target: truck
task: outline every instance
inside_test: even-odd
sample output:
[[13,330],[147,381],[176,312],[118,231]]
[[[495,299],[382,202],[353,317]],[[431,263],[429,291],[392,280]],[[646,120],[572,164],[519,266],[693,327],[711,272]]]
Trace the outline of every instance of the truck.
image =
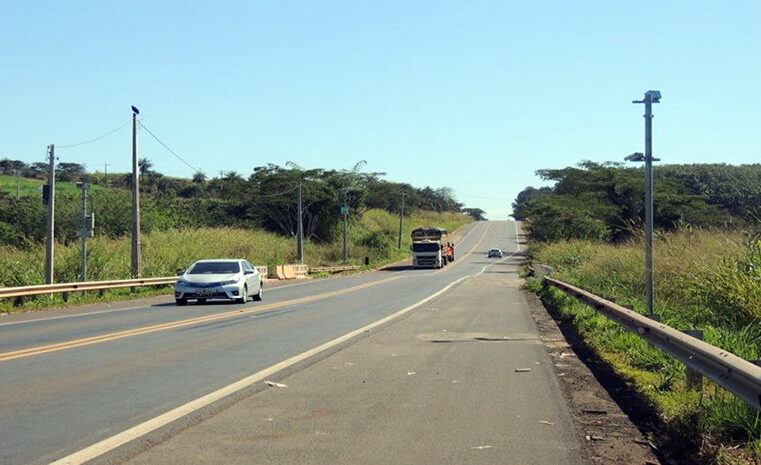
[[445,249],[445,239],[447,235],[447,230],[439,227],[424,227],[416,229],[411,232],[412,243],[411,248],[413,256],[413,268],[441,268],[447,264],[447,257]]

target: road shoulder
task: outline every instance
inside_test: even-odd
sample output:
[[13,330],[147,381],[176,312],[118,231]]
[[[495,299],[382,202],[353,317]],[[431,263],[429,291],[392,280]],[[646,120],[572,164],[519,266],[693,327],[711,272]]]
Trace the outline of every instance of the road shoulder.
[[515,261],[496,264],[479,276],[469,279],[390,325],[297,372],[281,378],[265,389],[133,458],[131,464],[184,463],[374,463],[378,464],[419,463],[456,464],[465,463],[578,464],[584,462],[574,427],[546,351],[539,337],[515,271]]
[[556,321],[535,294],[526,292],[526,296],[531,308],[531,312],[541,337],[553,362],[553,367],[573,416],[573,420],[585,453],[592,463],[609,464],[639,464],[656,465],[661,463],[653,452],[653,445],[622,410],[585,363],[596,363],[584,355],[577,355],[578,348],[576,344],[569,344]]

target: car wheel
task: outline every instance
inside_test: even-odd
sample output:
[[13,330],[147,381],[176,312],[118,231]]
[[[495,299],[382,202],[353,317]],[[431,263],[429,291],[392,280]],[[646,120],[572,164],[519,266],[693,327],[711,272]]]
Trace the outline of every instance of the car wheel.
[[243,294],[241,298],[240,299],[236,299],[238,303],[240,303],[244,304],[247,302],[248,298],[248,292],[247,285],[244,285]]
[[180,299],[176,299],[176,305],[180,306],[184,306],[187,305],[187,299],[181,298]]
[[260,284],[258,293],[253,296],[253,299],[256,301],[261,301],[263,298],[263,284],[260,280]]

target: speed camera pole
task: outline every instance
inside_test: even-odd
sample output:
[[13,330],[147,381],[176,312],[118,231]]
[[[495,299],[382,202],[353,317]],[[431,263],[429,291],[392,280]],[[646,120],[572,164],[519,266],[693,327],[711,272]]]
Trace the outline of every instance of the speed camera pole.
[[398,245],[398,249],[401,249],[402,243],[402,233],[403,225],[404,209],[406,193],[402,193],[401,196],[401,204],[399,224]]
[[653,161],[652,144],[652,103],[659,103],[661,96],[660,92],[656,90],[646,91],[644,100],[632,102],[637,104],[644,103],[645,107],[645,152],[644,156],[646,184],[645,191],[645,236],[646,248],[645,252],[646,286],[646,301],[648,316],[654,317],[654,289],[653,266],[653,175],[652,163]]
[[132,242],[131,265],[131,272],[132,278],[141,278],[141,257],[140,226],[139,186],[138,138],[138,120],[139,110],[133,106],[132,133],[132,202],[133,206],[132,219]]
[[51,144],[48,151],[49,161],[49,166],[48,185],[42,189],[47,188],[47,233],[45,270],[46,284],[52,284],[54,279],[54,232],[55,192],[55,145]]

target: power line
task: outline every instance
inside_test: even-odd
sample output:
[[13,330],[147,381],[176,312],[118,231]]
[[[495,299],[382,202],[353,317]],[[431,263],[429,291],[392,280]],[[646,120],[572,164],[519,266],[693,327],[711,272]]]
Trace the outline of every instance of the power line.
[[145,126],[142,122],[138,120],[138,124],[143,128],[161,145],[178,159],[187,166],[199,174],[202,171],[196,168],[180,156],[162,141]]
[[88,140],[80,142],[74,144],[64,145],[57,145],[57,148],[70,148],[88,144],[95,142],[104,138],[117,132],[126,126],[131,122],[129,120],[117,128],[102,135],[93,139]]
[[271,194],[253,195],[251,197],[258,198],[273,197],[287,194],[296,191],[299,187],[297,186],[293,188],[288,190],[276,193]]

